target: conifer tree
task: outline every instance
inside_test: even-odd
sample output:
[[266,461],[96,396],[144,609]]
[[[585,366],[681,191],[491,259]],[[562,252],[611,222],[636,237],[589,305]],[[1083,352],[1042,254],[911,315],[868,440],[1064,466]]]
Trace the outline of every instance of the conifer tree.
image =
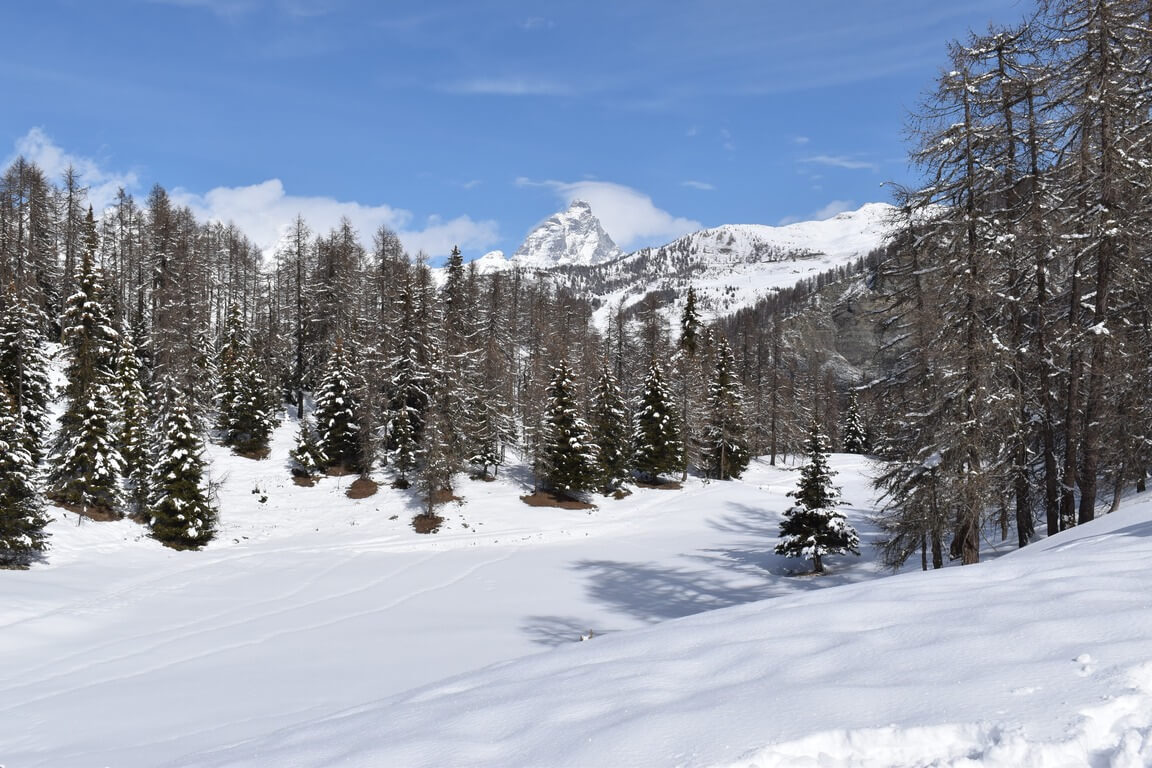
[[34,484],[35,464],[25,445],[26,436],[14,404],[9,396],[4,384],[0,381],[0,568],[26,568],[38,553],[47,548],[45,527],[48,522],[43,513],[43,506]]
[[178,549],[197,549],[208,543],[214,536],[216,527],[216,511],[211,504],[203,485],[204,464],[203,453],[204,446],[192,419],[177,393],[173,391],[163,400],[165,412],[161,413],[160,426],[162,432],[150,481],[152,496],[149,508],[152,536],[167,546]]
[[596,446],[591,442],[588,426],[579,415],[576,389],[571,370],[562,359],[554,369],[547,391],[548,401],[544,417],[545,426],[539,460],[539,472],[545,488],[565,495],[591,489],[597,483],[596,458]]
[[24,434],[24,447],[36,465],[43,456],[49,421],[48,408],[51,397],[51,386],[48,373],[49,363],[44,350],[43,315],[29,302],[17,295],[14,285],[9,287],[0,300],[0,382],[7,390],[15,408],[15,414]]
[[389,461],[397,476],[395,483],[398,488],[409,488],[409,475],[417,466],[417,460],[419,449],[416,441],[408,408],[403,407],[393,412],[389,427],[389,442],[393,447],[389,452]]
[[634,419],[633,441],[635,469],[652,480],[662,473],[672,473],[681,470],[683,465],[683,446],[676,406],[664,382],[663,371],[659,363],[653,362],[646,377]]
[[805,448],[808,461],[802,469],[797,489],[789,493],[797,502],[785,512],[780,529],[780,540],[775,549],[776,554],[792,557],[811,558],[815,573],[824,572],[823,557],[829,554],[853,553],[859,555],[858,535],[837,507],[840,502],[840,489],[833,484],[835,473],[828,465],[828,442],[815,421],[811,426]]
[[120,415],[111,389],[114,381],[113,360],[119,346],[118,334],[112,327],[103,303],[101,280],[88,252],[84,256],[77,292],[68,299],[62,322],[62,338],[68,353],[66,396],[68,404],[61,418],[49,478],[50,496],[57,501],[106,515],[118,515],[122,499],[120,485],[123,463],[114,429]]
[[269,394],[269,388],[259,369],[245,331],[243,315],[238,305],[233,305],[227,322],[226,339],[220,355],[218,386],[216,398],[218,413],[217,425],[223,432],[224,444],[230,446],[240,455],[259,456],[266,452],[270,436],[275,424]]
[[714,375],[709,387],[708,408],[708,420],[703,432],[701,453],[703,468],[708,477],[724,480],[740,477],[750,460],[750,453],[746,438],[746,429],[743,411],[743,398],[734,370],[735,365],[732,353],[727,341],[721,338],[717,345]]
[[617,490],[629,476],[633,455],[631,445],[625,401],[618,385],[608,367],[604,366],[593,393],[590,417],[591,439],[598,448],[597,459],[600,486],[606,494]]
[[115,395],[120,407],[120,418],[116,434],[122,461],[122,472],[127,490],[127,499],[136,512],[144,512],[147,506],[150,457],[150,413],[149,404],[141,378],[141,368],[138,353],[127,332],[122,332],[117,361]]
[[417,479],[417,487],[424,501],[423,517],[435,517],[435,506],[446,492],[451,492],[453,474],[456,468],[448,449],[448,431],[445,426],[445,417],[439,409],[431,408],[426,415],[421,454],[421,464]]
[[293,472],[298,475],[311,476],[321,473],[328,465],[328,460],[319,445],[315,427],[311,416],[306,415],[299,419],[299,425],[294,448],[290,453],[290,457],[293,461]]
[[358,414],[359,404],[353,393],[353,374],[341,340],[337,340],[335,349],[331,353],[326,370],[315,397],[315,411],[317,443],[326,460],[326,469],[334,468],[349,472],[360,472],[364,463],[359,436]]
[[860,412],[859,400],[856,392],[851,392],[848,408],[845,413],[841,430],[843,449],[846,453],[859,454],[864,454],[868,453],[867,435]]

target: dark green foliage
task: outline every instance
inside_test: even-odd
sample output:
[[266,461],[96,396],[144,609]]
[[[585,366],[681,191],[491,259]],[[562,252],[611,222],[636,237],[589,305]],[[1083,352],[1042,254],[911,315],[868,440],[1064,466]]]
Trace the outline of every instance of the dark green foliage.
[[633,456],[625,401],[616,381],[606,365],[602,370],[592,397],[590,420],[591,439],[598,448],[597,459],[600,486],[607,493],[618,489],[629,476]]
[[467,421],[466,435],[470,448],[469,464],[480,468],[482,476],[487,477],[489,467],[497,468],[503,462],[500,447],[504,432],[500,427],[500,413],[485,400],[475,400],[466,415]]
[[359,435],[358,415],[359,404],[354,394],[353,372],[348,362],[342,343],[338,341],[329,358],[328,365],[315,397],[315,415],[318,446],[326,461],[326,468],[355,472],[361,471],[364,461]]
[[727,342],[721,337],[716,350],[714,376],[709,387],[708,406],[708,419],[703,432],[701,450],[702,467],[707,477],[725,480],[740,477],[751,458],[746,437],[746,428],[743,410],[743,399],[738,382],[735,376],[733,355]]
[[659,363],[653,363],[646,377],[634,419],[633,441],[634,449],[634,466],[636,470],[651,479],[661,474],[680,471],[683,467],[683,446],[677,409],[663,379],[663,371]]
[[162,434],[150,483],[152,494],[150,509],[152,536],[167,546],[179,549],[197,549],[208,543],[214,536],[216,525],[216,511],[210,503],[203,485],[204,462],[203,457],[203,443],[187,410],[176,394],[172,394],[164,399],[166,412],[161,414],[161,426]]
[[25,445],[25,435],[14,405],[4,385],[0,382],[0,568],[25,568],[46,548],[46,535],[44,528],[48,522],[43,513],[43,505],[33,483],[35,464]]
[[680,323],[681,331],[679,346],[689,357],[695,357],[699,344],[699,333],[701,324],[696,306],[696,293],[693,286],[689,286],[686,297]]
[[833,484],[834,471],[828,465],[828,441],[814,422],[804,449],[809,460],[801,470],[801,476],[796,490],[789,493],[797,502],[785,512],[780,529],[780,541],[775,549],[776,554],[792,557],[804,557],[812,560],[815,573],[823,572],[823,557],[828,554],[852,553],[859,555],[857,534],[837,507],[840,503],[840,489]]
[[579,415],[576,387],[570,367],[562,360],[553,370],[553,375],[547,390],[548,401],[544,416],[544,431],[539,459],[539,474],[544,488],[564,494],[588,490],[596,486],[598,478],[596,463],[596,447],[591,441],[588,426]]
[[869,452],[867,436],[860,412],[859,400],[857,395],[854,391],[850,396],[848,407],[844,417],[841,432],[844,453],[865,454]]

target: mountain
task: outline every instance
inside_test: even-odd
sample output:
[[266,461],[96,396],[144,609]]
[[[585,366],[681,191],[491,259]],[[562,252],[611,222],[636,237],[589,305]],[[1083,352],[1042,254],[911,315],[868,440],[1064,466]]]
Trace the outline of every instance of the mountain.
[[622,253],[603,228],[587,202],[575,199],[565,211],[554,214],[535,228],[512,257],[511,262],[520,266],[533,269],[544,269],[556,266],[576,265],[585,266],[597,264],[617,258]]
[[561,265],[549,270],[553,278],[579,294],[593,298],[601,305],[596,317],[602,327],[610,311],[622,302],[626,309],[656,291],[669,314],[675,314],[689,284],[696,288],[699,308],[705,320],[725,316],[776,291],[796,285],[800,281],[852,263],[881,247],[892,228],[892,206],[875,202],[825,220],[802,222],[781,226],[753,225],[726,225],[696,232],[661,246],[639,250],[610,261],[587,266]]

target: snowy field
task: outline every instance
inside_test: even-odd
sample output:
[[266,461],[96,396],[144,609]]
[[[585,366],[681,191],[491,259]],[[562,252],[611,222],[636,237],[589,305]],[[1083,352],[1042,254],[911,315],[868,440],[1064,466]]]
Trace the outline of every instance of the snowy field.
[[835,455],[849,520],[861,530],[863,557],[830,557],[825,577],[797,576],[807,565],[770,554],[796,471],[755,462],[743,481],[707,484],[691,479],[682,490],[641,489],[625,500],[600,500],[593,511],[526,506],[529,477],[515,466],[491,483],[462,479],[439,534],[419,535],[408,524],[419,507],[409,494],[385,487],[367,499],[346,498],[350,478],[326,478],[313,488],[294,487],[283,464],[295,427],[290,421],[276,433],[272,459],[253,463],[212,448],[214,479],[223,480],[221,532],[212,546],[200,553],[166,551],[129,522],[97,524],[56,510],[49,561],[26,572],[0,572],[0,764],[8,768],[203,766],[838,766],[1140,766],[1152,761],[1152,506],[1142,500],[1103,520],[979,567],[889,577],[873,560],[866,459]]

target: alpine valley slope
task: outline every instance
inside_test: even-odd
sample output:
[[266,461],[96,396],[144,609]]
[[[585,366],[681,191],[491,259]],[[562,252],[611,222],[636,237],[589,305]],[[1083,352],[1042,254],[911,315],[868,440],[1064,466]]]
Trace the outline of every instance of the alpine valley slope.
[[384,766],[727,766],[746,768],[1066,767],[1138,768],[1152,764],[1152,499],[1143,496],[1115,513],[990,563],[832,588],[710,612],[506,663],[357,708],[342,715],[176,763],[183,766],[371,767]]

